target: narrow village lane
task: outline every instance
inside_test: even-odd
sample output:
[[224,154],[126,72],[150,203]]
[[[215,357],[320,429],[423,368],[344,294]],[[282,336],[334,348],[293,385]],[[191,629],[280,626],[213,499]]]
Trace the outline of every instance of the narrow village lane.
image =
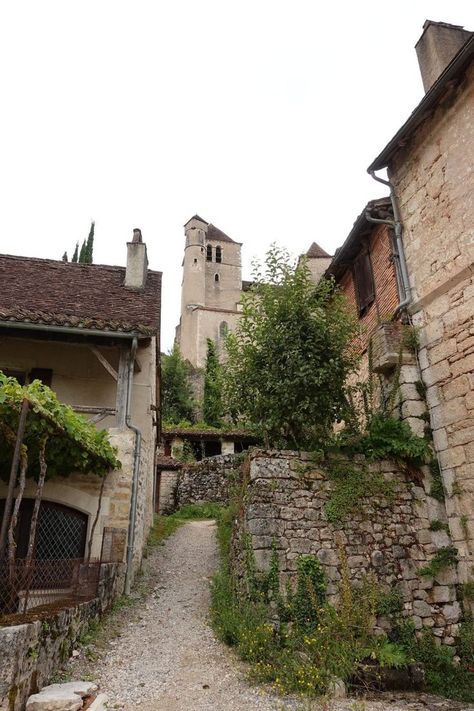
[[207,622],[210,598],[209,587],[210,578],[219,563],[214,523],[209,520],[186,523],[162,546],[155,548],[146,562],[146,581],[149,592],[146,598],[133,607],[123,610],[123,618],[118,629],[119,635],[108,639],[107,645],[91,669],[93,677],[108,696],[110,709],[154,711],[272,711],[320,709],[327,711],[381,711],[386,708],[392,711],[461,708],[449,701],[435,706],[406,699],[395,702],[388,698],[382,702],[362,702],[349,699],[327,702],[323,705],[283,700],[249,684],[245,677],[245,671],[230,650],[216,640]]

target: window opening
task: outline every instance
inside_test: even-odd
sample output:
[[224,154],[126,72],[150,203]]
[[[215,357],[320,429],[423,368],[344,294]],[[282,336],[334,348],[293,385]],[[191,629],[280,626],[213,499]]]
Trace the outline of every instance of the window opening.
[[214,279],[216,283],[219,282],[219,274],[216,273],[214,277]]
[[219,246],[217,246],[216,249],[216,263],[221,263],[222,261],[222,248]]
[[375,289],[370,256],[368,252],[364,252],[358,256],[354,263],[353,272],[353,276],[355,284],[359,314],[362,315],[370,304],[375,300]]
[[206,256],[207,261],[212,262],[212,247],[211,245],[207,245]]
[[223,321],[220,325],[219,328],[219,332],[220,338],[224,338],[227,336],[228,330],[228,326],[227,322]]

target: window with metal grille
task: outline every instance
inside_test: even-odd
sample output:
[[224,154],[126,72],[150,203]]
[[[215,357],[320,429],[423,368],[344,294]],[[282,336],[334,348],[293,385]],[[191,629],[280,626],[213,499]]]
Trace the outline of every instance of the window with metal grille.
[[[40,507],[35,543],[34,558],[39,560],[60,559],[80,559],[84,557],[86,541],[88,519],[87,515],[75,509],[52,502],[42,501]],[[15,539],[17,547],[17,559],[26,558],[34,499],[24,499],[21,503],[17,528],[15,532]],[[0,504],[0,514],[3,514],[4,500]]]
[[375,300],[375,290],[371,262],[369,252],[364,252],[357,257],[353,266],[353,275],[355,286],[359,315],[363,314],[367,308]]
[[211,245],[207,245],[206,256],[207,261],[212,262],[212,247]]
[[222,248],[219,246],[217,246],[215,251],[216,257],[215,261],[218,263],[221,263],[222,261]]

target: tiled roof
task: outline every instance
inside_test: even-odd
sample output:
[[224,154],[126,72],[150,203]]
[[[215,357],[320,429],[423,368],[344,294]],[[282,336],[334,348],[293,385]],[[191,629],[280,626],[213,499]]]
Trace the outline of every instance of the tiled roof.
[[234,243],[236,242],[228,236],[219,229],[213,225],[209,223],[207,230],[206,238],[209,240],[216,241]]
[[5,255],[0,255],[0,320],[6,321],[25,322],[103,330],[136,332],[152,336],[159,331],[161,296],[161,273],[149,270],[144,290],[129,289],[124,286],[125,268],[105,265],[67,263],[61,261]]
[[163,455],[159,455],[156,460],[156,468],[159,470],[175,470],[180,469],[184,466],[181,462],[170,456]]
[[316,243],[314,241],[306,253],[306,256],[312,258],[328,258],[332,257]]

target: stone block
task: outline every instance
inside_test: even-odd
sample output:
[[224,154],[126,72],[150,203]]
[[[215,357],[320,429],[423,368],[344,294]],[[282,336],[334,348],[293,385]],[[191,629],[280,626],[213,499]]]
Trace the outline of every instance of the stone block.
[[422,618],[426,618],[431,617],[432,613],[432,608],[428,603],[423,600],[414,600],[413,605],[413,613],[418,616]]
[[443,606],[443,614],[445,618],[447,623],[457,623],[461,616],[461,607],[459,602],[455,601],[451,604]]
[[433,589],[430,597],[434,603],[446,603],[450,602],[453,598],[454,594],[453,590],[448,586],[436,585]]
[[26,705],[26,711],[79,711],[83,705],[81,696],[69,691],[57,689],[50,691],[46,690],[34,695],[30,696]]

